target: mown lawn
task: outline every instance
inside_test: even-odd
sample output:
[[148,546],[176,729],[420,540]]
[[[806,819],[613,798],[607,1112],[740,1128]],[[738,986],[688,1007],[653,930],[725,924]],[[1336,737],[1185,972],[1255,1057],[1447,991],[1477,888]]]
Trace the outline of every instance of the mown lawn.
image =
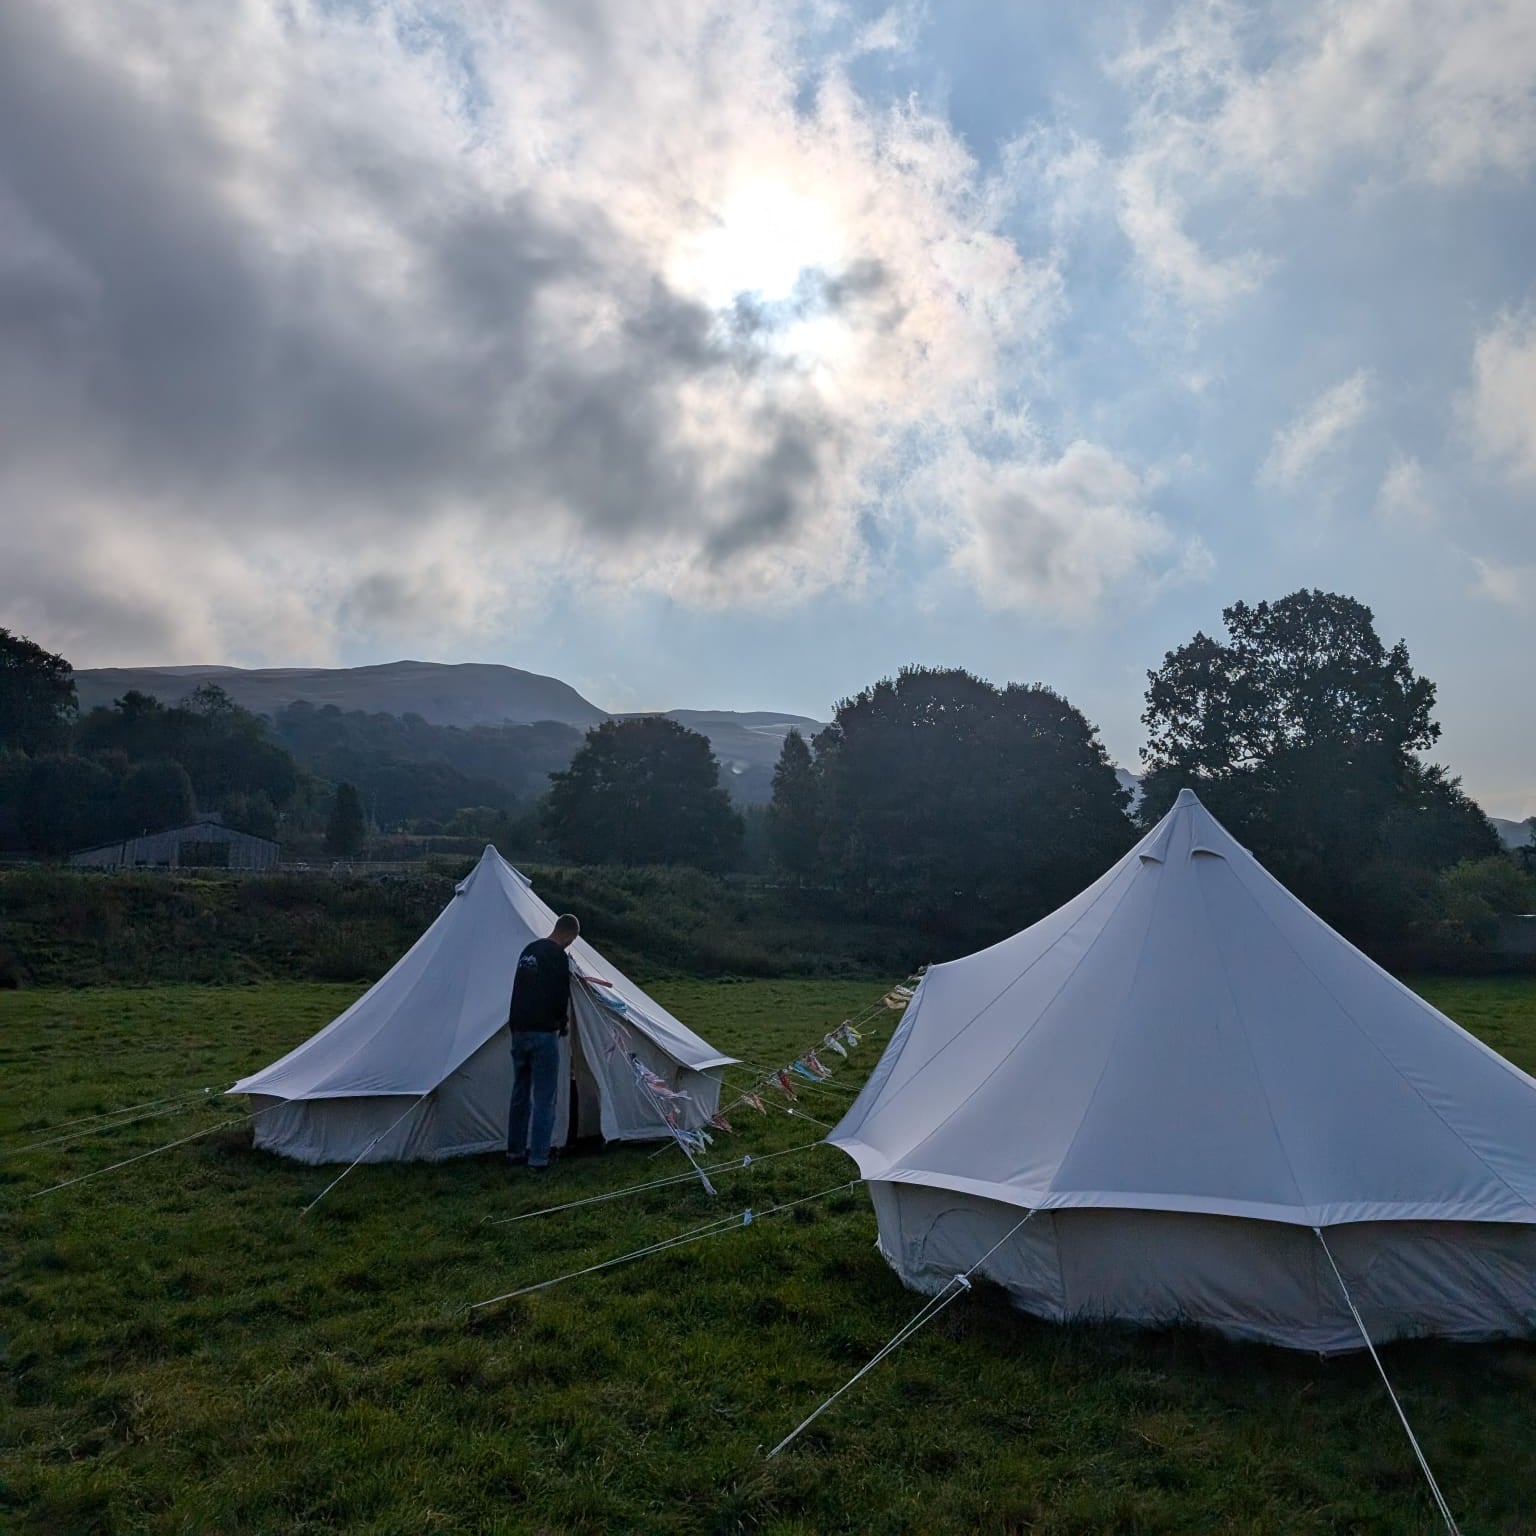
[[[640,1149],[570,1158],[539,1184],[488,1161],[358,1169],[307,1218],[298,1212],[335,1175],[252,1154],[246,1127],[227,1128],[104,1178],[33,1200],[38,1188],[218,1123],[232,1111],[211,1101],[70,1144],[3,1156],[6,1469],[0,1528],[21,1532],[610,1532],[615,1531],[1430,1532],[1441,1528],[1368,1358],[1317,1359],[1194,1335],[1048,1326],[1015,1314],[986,1291],[965,1299],[866,1379],[772,1464],[761,1453],[859,1367],[919,1306],[878,1259],[867,1199],[851,1188],[758,1224],[523,1298],[468,1327],[464,1304],[602,1260],[750,1204],[757,1210],[846,1182],[852,1164],[825,1147],[720,1177],[718,1201],[687,1185],[509,1226],[485,1221],[672,1172],[679,1154]],[[25,1145],[61,1122],[181,1088],[223,1085],[304,1037],[356,995],[350,986],[266,986],[0,994],[0,1150]],[[1465,1532],[1536,1531],[1536,1347],[1407,1345],[1384,1357]],[[773,1062],[811,1042],[874,991],[867,983],[758,982],[658,984],[656,993],[721,1047]],[[1536,982],[1434,982],[1425,994],[1529,1070],[1536,1067]],[[803,1123],[744,1115],[718,1155],[790,1147],[816,1134]],[[801,1100],[810,1114],[833,1120],[847,1093],[824,1089]],[[887,1025],[839,1076],[855,1084],[874,1062]]]

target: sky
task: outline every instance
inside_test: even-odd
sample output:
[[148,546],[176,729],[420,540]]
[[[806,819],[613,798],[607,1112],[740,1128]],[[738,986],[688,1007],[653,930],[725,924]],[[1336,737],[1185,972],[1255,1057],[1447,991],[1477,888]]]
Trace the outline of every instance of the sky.
[[0,623],[84,665],[346,665],[402,658],[496,661],[562,677],[604,708],[773,708],[827,719],[836,701],[907,663],[964,666],[993,680],[1051,683],[1095,722],[1115,759],[1136,768],[1147,672],[1229,606],[1315,586],[1357,596],[1439,687],[1437,751],[1492,815],[1536,814],[1536,7],[1527,0],[1284,0],[1277,4],[636,0],[7,0],[0,8]]

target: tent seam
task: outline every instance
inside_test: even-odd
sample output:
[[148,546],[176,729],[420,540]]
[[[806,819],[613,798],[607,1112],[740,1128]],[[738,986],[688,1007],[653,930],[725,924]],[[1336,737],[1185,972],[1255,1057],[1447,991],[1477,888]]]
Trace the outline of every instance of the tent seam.
[[1217,942],[1209,910],[1208,895],[1197,876],[1196,884],[1200,894],[1201,908],[1211,948],[1217,957],[1223,979],[1244,1046],[1253,1070],[1255,1082],[1263,1099],[1275,1139],[1291,1179],[1297,1202],[1303,1209],[1310,1209],[1276,1118],[1273,1105],[1262,1075],[1231,977],[1225,953]]
[[[1460,1131],[1441,1113],[1375,1038],[1360,1022],[1328,983],[1318,974],[1279,923],[1271,923],[1275,930],[1302,966],[1378,1056],[1424,1106],[1494,1179],[1526,1207],[1536,1211],[1536,1201],[1512,1185]],[[1308,915],[1321,924],[1329,933],[1334,933],[1302,903],[1298,903]]]
[[[967,1102],[981,1092],[989,1081],[1005,1066],[1012,1056],[1031,1036],[1040,1025],[1059,999],[1079,970],[1096,948],[1108,927],[1108,920],[1095,936],[1072,969],[1063,979],[1047,1004],[1042,1008],[1029,1028],[1015,1041],[1013,1045],[985,1076],[972,1088],[967,1096]],[[1091,1105],[1106,1072],[1116,1044],[1125,1025],[1125,1020],[1123,1015],[1106,1054],[1097,1080],[1082,1119],[1057,1166],[1058,1171],[1064,1162],[1081,1131]],[[929,1131],[910,1151],[907,1156],[914,1155],[935,1136],[958,1114],[966,1107],[966,1102],[958,1105]],[[1154,903],[1148,919],[1147,932],[1143,937],[1142,947],[1130,985],[1134,986],[1135,977],[1139,973],[1156,908]],[[1021,972],[1018,981],[1028,972]],[[1120,898],[1124,901],[1127,890]],[[1117,901],[1115,910],[1119,910]],[[994,1005],[988,1003],[988,1008]]]
[[[909,1089],[917,1083],[920,1074],[940,1056],[950,1049],[978,1020],[992,1009],[1010,991],[1016,986],[1061,943],[1078,926],[1075,922],[1068,927],[1022,970],[969,1018],[963,1026],[952,1035],[946,1043],[935,1051],[915,1069],[912,1077],[880,1105],[882,1109],[886,1108]],[[1054,1002],[1103,935],[1105,928],[1101,927],[1086,951],[1058,988],[1051,1001],[1025,1033],[1019,1037],[1015,1044],[976,1087],[978,1089],[1006,1062],[1013,1053],[1029,1036],[1042,1020],[1046,1011]],[[1114,882],[1110,882],[1077,921],[1080,922],[1091,914],[1113,887]],[[1119,900],[1106,918],[1105,926],[1128,892],[1129,882],[1126,889],[1122,891]],[[929,1135],[935,1134],[958,1110],[958,1108],[937,1125]],[[1127,865],[1127,873],[1133,876],[1140,871],[1135,866]],[[893,1073],[902,1061],[899,1054],[892,1066]],[[850,1106],[850,1116],[858,1101],[854,1106]]]
[[[1121,999],[1120,1018],[1105,1054],[1100,1070],[1076,1128],[1057,1162],[1052,1184],[1066,1165],[1085,1126],[1114,1056],[1123,1032],[1127,1026],[1130,1010],[1125,1006],[1128,999],[1134,995],[1150,941],[1151,932],[1158,914],[1158,903],[1155,898],[1149,905],[1148,919],[1135,965]],[[1165,863],[1158,866],[1160,871],[1167,868]],[[1093,947],[1082,956],[1085,961]]]

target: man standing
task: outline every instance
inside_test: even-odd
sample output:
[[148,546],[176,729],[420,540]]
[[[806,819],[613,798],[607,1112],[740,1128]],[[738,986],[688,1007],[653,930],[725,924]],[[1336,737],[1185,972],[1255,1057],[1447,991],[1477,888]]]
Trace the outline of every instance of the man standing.
[[521,953],[516,968],[508,1018],[514,1079],[509,1115],[506,1157],[509,1164],[526,1164],[534,1172],[548,1167],[555,1114],[560,1060],[560,1038],[567,1030],[570,990],[570,966],[566,951],[579,935],[579,922],[573,915],[560,915],[549,937],[530,942]]

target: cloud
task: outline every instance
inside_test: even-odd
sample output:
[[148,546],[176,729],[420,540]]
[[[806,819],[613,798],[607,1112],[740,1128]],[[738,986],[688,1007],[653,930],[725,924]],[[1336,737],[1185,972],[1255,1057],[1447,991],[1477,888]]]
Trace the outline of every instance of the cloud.
[[1030,463],[985,458],[963,445],[953,447],[933,464],[925,490],[953,508],[951,565],[973,585],[985,606],[995,609],[1023,608],[1074,622],[1090,617],[1115,585],[1141,579],[1148,588],[1170,580],[1201,580],[1210,573],[1210,554],[1197,540],[1178,554],[1172,573],[1163,569],[1175,541],[1164,523],[1148,506],[1144,477],[1102,447],[1075,441],[1056,459]]
[[1437,522],[1437,512],[1426,474],[1417,456],[1398,457],[1389,467],[1380,484],[1376,502],[1376,515],[1386,522],[1402,527],[1426,528]]
[[[911,473],[947,442],[986,440],[1000,397],[1045,349],[1059,310],[1060,272],[1003,233],[1007,203],[944,120],[910,102],[872,107],[851,86],[834,50],[818,55],[825,7],[740,7],[713,0],[421,5],[395,0],[364,7],[240,0],[218,10],[144,0],[91,9],[13,0],[0,15],[0,535],[30,573],[0,617],[105,659],[129,644],[142,653],[299,660],[368,633],[463,632],[542,611],[552,591],[660,593],[692,606],[777,605],[861,580],[870,565],[869,517],[893,518]],[[1089,539],[1067,561],[1080,593],[1103,593],[1136,562]],[[1035,443],[994,445],[998,484],[1051,479],[1051,457]],[[1051,502],[1022,498],[1012,539],[1058,538]],[[854,48],[903,48],[913,13],[896,8]],[[73,531],[72,544],[21,538],[20,523],[39,515]]]
[[1476,574],[1475,592],[1479,596],[1507,606],[1525,609],[1536,600],[1536,564],[1506,564],[1475,556],[1472,561]]
[[1290,425],[1275,434],[1270,452],[1258,471],[1258,483],[1285,489],[1292,488],[1317,462],[1335,448],[1362,419],[1370,404],[1371,373],[1365,368],[1320,394]]
[[1471,389],[1461,402],[1461,413],[1479,453],[1498,465],[1514,483],[1536,483],[1536,308],[1503,315],[1495,325],[1478,337],[1474,348]]
[[1493,175],[1523,175],[1536,161],[1536,10],[1525,0],[1363,0],[1264,7],[1196,0],[1176,6],[1162,28],[1126,48],[1109,66],[1134,101],[1128,146],[1118,162],[1122,227],[1143,278],[1197,309],[1220,309],[1261,283],[1268,267],[1251,248],[1214,254],[1210,248],[1278,213],[1278,206],[1337,180],[1361,189],[1400,186],[1462,187]]

